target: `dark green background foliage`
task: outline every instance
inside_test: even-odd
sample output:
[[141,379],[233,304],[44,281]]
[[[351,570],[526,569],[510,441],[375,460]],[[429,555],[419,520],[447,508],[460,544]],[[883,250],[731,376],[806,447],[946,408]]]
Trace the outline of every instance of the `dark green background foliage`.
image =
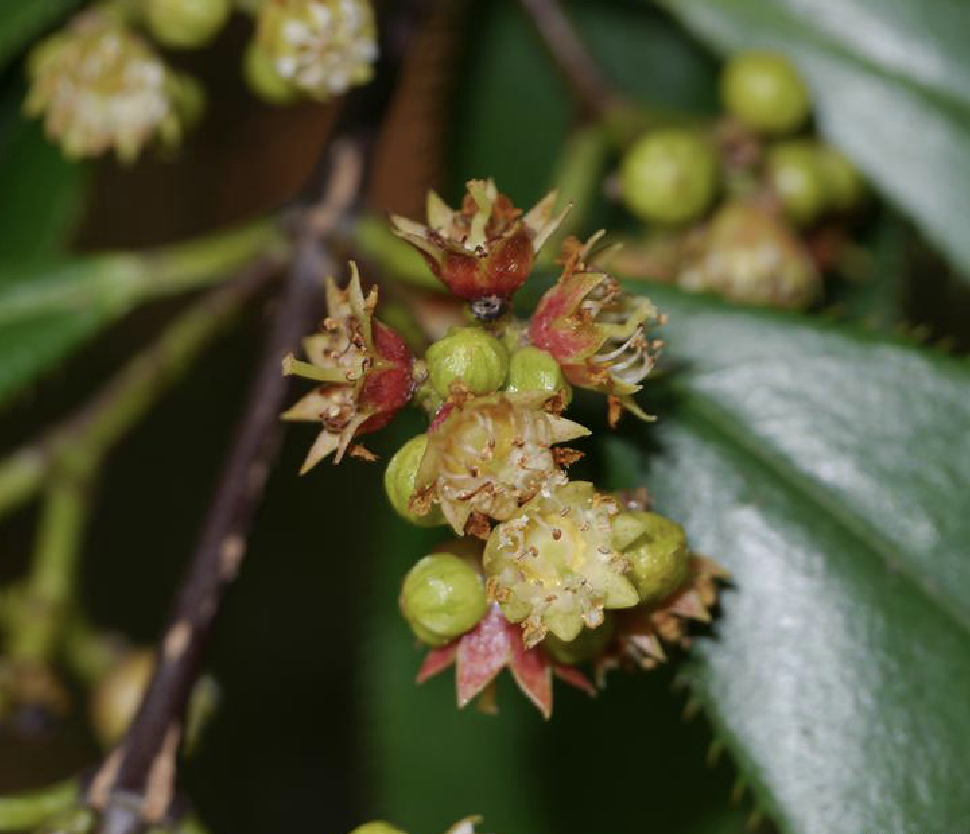
[[[607,488],[647,485],[661,510],[684,523],[697,550],[719,559],[733,574],[717,620],[686,658],[650,675],[615,675],[597,700],[557,687],[555,716],[549,725],[504,681],[499,718],[455,711],[451,677],[412,686],[420,655],[393,605],[400,577],[435,538],[392,517],[381,494],[379,469],[354,461],[295,478],[307,431],[292,430],[212,653],[225,701],[186,780],[214,831],[345,830],[365,814],[385,816],[416,834],[433,834],[465,814],[484,813],[487,830],[507,834],[738,833],[754,807],[787,834],[959,832],[970,817],[970,782],[964,776],[970,732],[970,512],[970,369],[965,361],[888,333],[907,317],[959,342],[967,336],[951,315],[963,303],[953,282],[970,267],[970,68],[966,48],[970,6],[948,0],[666,0],[663,10],[650,2],[568,3],[588,43],[623,90],[657,107],[707,115],[716,112],[716,62],[702,40],[721,51],[765,45],[785,51],[804,69],[816,97],[819,130],[853,157],[892,206],[869,216],[859,232],[873,253],[870,281],[831,290],[843,316],[778,314],[734,308],[718,300],[638,284],[670,317],[664,368],[644,398],[660,421],[606,433],[598,404],[579,400],[580,418],[597,429],[582,468]],[[83,593],[98,622],[150,641],[159,628],[203,512],[264,322],[256,312],[111,457],[87,543]],[[124,310],[113,302],[69,306],[43,282],[82,285],[90,267],[57,254],[80,205],[83,171],[62,161],[18,115],[15,70],[4,80],[0,115],[0,402],[15,397],[3,416],[4,448],[36,431],[42,418],[85,390],[168,308],[152,307],[58,367],[54,366]],[[468,177],[492,175],[520,204],[535,201],[547,188],[575,113],[568,94],[515,3],[480,2],[464,39],[452,97],[446,195],[455,198]],[[67,4],[0,2],[0,60],[9,60]],[[1,530],[0,574],[7,579],[21,565],[27,530],[22,520]],[[413,414],[372,444],[384,456],[421,426]],[[592,208],[592,223],[618,228],[629,222],[605,202]],[[0,780],[19,785],[23,776],[0,743]],[[924,251],[914,226],[954,265],[954,278]],[[685,723],[684,708],[697,702],[706,716]],[[727,752],[714,767],[705,763],[712,745]],[[740,803],[729,803],[734,784],[750,787]]]

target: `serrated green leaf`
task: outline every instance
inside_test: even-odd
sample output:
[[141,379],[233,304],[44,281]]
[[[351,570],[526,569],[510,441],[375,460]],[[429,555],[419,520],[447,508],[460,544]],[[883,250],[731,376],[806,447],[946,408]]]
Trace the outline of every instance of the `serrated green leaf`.
[[73,8],[80,4],[80,0],[0,0],[0,70],[35,38],[42,34],[44,30]]
[[826,0],[820,5],[799,0],[662,0],[663,4],[699,35],[724,52],[761,47],[781,51],[797,63],[811,86],[821,133],[844,150],[888,199],[916,220],[923,232],[965,272],[970,275],[970,236],[966,235],[964,218],[970,215],[970,87],[966,82],[970,71],[960,33],[970,29],[970,5],[943,0],[928,0],[915,5],[901,0],[881,4],[868,0]]
[[698,640],[686,672],[769,815],[789,834],[877,831],[952,831],[970,818],[970,784],[953,776],[965,763],[970,714],[960,694],[970,688],[970,517],[965,508],[970,458],[970,365],[890,340],[780,314],[744,310],[658,286],[647,292],[670,317],[667,355],[672,367],[667,383],[655,382],[657,427],[627,426],[622,434],[601,440],[612,487],[646,483],[661,510],[684,522],[695,548],[721,561],[733,574],[713,639]]

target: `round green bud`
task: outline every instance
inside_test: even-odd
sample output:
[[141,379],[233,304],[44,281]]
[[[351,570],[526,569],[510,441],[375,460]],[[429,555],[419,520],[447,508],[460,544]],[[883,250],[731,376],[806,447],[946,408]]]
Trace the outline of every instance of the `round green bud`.
[[350,834],[404,834],[403,831],[383,821],[372,821],[364,824],[354,829]]
[[564,393],[566,404],[571,398],[571,388],[563,376],[560,365],[551,354],[539,348],[530,346],[515,350],[510,357],[508,376],[505,389],[510,392],[533,392],[540,391],[552,394],[559,392]]
[[826,182],[816,145],[806,140],[779,143],[769,151],[767,163],[768,178],[787,216],[797,225],[809,225],[820,217],[828,206]]
[[705,137],[696,131],[674,128],[655,131],[637,141],[626,153],[621,167],[621,188],[623,200],[631,211],[643,220],[672,224],[682,223],[696,218],[704,212],[712,201],[717,187],[718,165],[713,147]]
[[613,518],[613,544],[630,562],[631,566],[627,577],[636,588],[641,602],[649,602],[659,600],[676,590],[687,578],[689,563],[689,553],[685,531],[680,525],[658,514],[644,511],[626,511]]
[[827,145],[819,144],[817,148],[817,158],[824,184],[829,205],[837,212],[848,212],[858,207],[865,195],[865,184],[860,174],[853,164],[841,153]]
[[798,129],[805,121],[809,112],[809,95],[806,87],[794,66],[784,56],[768,53],[752,52],[737,55],[726,64],[721,77],[721,97],[725,109],[750,128],[762,133],[775,136],[788,134]]
[[473,628],[486,613],[487,605],[484,582],[480,574],[469,562],[449,553],[434,553],[423,558],[411,569],[405,578],[400,597],[401,611],[417,637],[431,646],[441,645]]
[[547,634],[542,643],[549,655],[557,662],[572,665],[582,663],[598,656],[603,652],[611,640],[615,630],[615,616],[610,612],[604,612],[604,619],[601,625],[594,629],[584,628],[575,639],[568,641],[563,640],[551,632]]
[[173,48],[197,48],[210,41],[223,26],[229,17],[231,6],[229,0],[146,0],[145,17],[150,32],[160,43]]
[[294,100],[297,96],[297,91],[288,81],[278,74],[271,56],[256,43],[252,42],[245,51],[243,67],[244,75],[252,91],[262,99],[272,104],[285,104]]
[[406,442],[392,457],[385,472],[384,483],[386,493],[392,506],[401,517],[419,526],[435,526],[447,523],[438,506],[434,506],[430,512],[424,515],[417,515],[410,510],[410,501],[414,493],[417,474],[428,445],[428,434],[421,434]]
[[452,330],[448,335],[428,348],[426,358],[431,382],[435,390],[444,398],[450,395],[452,383],[461,383],[471,394],[484,395],[500,390],[505,380],[509,365],[508,351],[504,344],[481,327],[469,326]]

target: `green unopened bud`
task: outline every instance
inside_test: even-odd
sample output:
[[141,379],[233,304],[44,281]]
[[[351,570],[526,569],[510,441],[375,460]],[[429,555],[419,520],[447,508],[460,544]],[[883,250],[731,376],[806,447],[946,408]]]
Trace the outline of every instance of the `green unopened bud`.
[[229,0],[147,0],[144,12],[147,24],[153,36],[164,45],[174,48],[197,48],[211,40],[227,21],[231,8]]
[[820,143],[817,147],[817,158],[822,176],[828,202],[835,211],[848,212],[858,207],[865,197],[865,184],[860,174],[853,164],[840,152],[829,146]]
[[633,145],[624,157],[621,174],[622,196],[629,209],[644,220],[673,224],[687,222],[700,216],[711,203],[717,186],[718,174],[717,160],[712,146],[700,133],[691,130],[672,128],[650,133]]
[[384,483],[386,493],[393,507],[401,517],[419,526],[434,526],[446,523],[439,507],[435,506],[425,515],[418,515],[410,509],[410,501],[415,491],[416,476],[428,445],[428,434],[421,434],[413,438],[403,445],[392,457],[385,472]]
[[808,225],[818,219],[828,206],[826,182],[817,147],[813,142],[801,140],[781,143],[772,148],[768,157],[768,176],[774,190],[787,216],[798,225]]
[[409,572],[404,581],[400,597],[401,611],[417,637],[429,645],[441,645],[473,628],[484,615],[487,607],[484,581],[475,568],[467,561],[449,553],[435,553],[421,559]]
[[787,59],[777,54],[751,52],[739,55],[730,60],[725,67],[721,81],[721,95],[724,108],[751,129],[770,135],[783,135],[796,131],[805,121],[809,112],[809,98],[807,89],[797,71]]
[[251,90],[262,99],[272,104],[285,104],[293,101],[298,96],[298,91],[276,71],[272,57],[254,42],[247,47],[244,55],[243,68],[245,78]]
[[631,567],[627,576],[636,588],[642,603],[659,600],[673,592],[686,580],[689,566],[689,553],[685,531],[680,525],[656,513],[641,511],[630,511],[619,514],[613,521],[613,544],[629,560]]
[[472,394],[485,395],[499,390],[504,383],[509,367],[509,354],[504,344],[481,327],[471,326],[452,330],[447,336],[432,345],[427,351],[426,358],[431,382],[434,388],[443,398],[451,394],[452,383],[459,383]]
[[404,834],[403,831],[383,821],[372,821],[364,824],[354,829],[350,834]]
[[506,390],[510,392],[548,392],[552,394],[560,392],[564,395],[564,404],[568,404],[572,393],[571,388],[563,376],[560,365],[552,355],[542,349],[530,346],[518,349],[511,353]]
[[615,617],[609,612],[604,612],[604,620],[602,624],[594,629],[584,628],[572,641],[564,641],[551,632],[543,640],[542,645],[553,659],[560,663],[572,665],[585,662],[599,656],[605,649],[609,643],[615,630]]

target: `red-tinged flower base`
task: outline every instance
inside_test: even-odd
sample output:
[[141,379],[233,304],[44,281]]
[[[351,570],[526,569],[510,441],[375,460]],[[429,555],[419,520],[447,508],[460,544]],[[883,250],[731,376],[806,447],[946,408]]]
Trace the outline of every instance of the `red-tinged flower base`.
[[355,433],[359,436],[383,428],[410,399],[413,392],[412,356],[405,342],[395,331],[375,319],[372,323],[372,332],[375,350],[381,358],[390,363],[390,367],[372,371],[366,375],[362,383],[359,396],[359,406],[362,411],[375,411],[374,415],[361,425]]
[[520,628],[506,620],[497,604],[492,603],[485,617],[473,629],[447,645],[434,649],[427,654],[416,679],[420,684],[438,674],[454,663],[456,667],[457,694],[459,707],[464,707],[485,690],[505,667],[509,668],[518,686],[547,719],[551,716],[553,703],[552,674],[595,697],[596,689],[583,673],[574,668],[552,662],[540,645],[528,650],[524,649]]

